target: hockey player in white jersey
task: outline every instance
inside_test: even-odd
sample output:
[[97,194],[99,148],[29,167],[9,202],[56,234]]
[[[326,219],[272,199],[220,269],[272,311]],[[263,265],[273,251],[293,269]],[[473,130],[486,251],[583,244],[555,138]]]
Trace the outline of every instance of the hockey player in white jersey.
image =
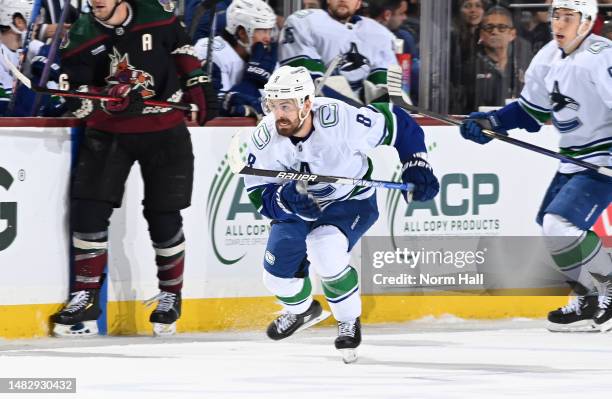
[[[483,134],[481,126],[490,126],[500,134],[517,127],[533,132],[538,131],[543,123],[551,119],[560,134],[560,153],[602,166],[612,167],[612,41],[591,33],[598,9],[596,0],[553,0],[551,6],[551,22],[554,39],[538,52],[527,69],[525,86],[518,101],[491,113],[472,113],[461,127],[461,134],[467,139],[483,144],[491,140]],[[548,313],[549,329],[553,331],[580,331],[597,329],[607,331],[612,329],[612,260],[603,248],[601,241],[590,228],[612,201],[612,179],[569,163],[562,162],[548,189],[537,217],[555,264],[567,276],[576,296],[564,307]]]
[[4,59],[5,57],[15,65],[19,65],[19,53],[22,47],[26,31],[25,21],[29,16],[32,10],[32,0],[2,0],[0,3],[0,59],[0,95],[0,116],[6,116],[7,109],[13,95],[14,78],[5,64]]
[[[384,26],[372,19],[354,14],[361,6],[362,0],[328,0],[328,10],[314,9],[300,10],[289,16],[281,33],[279,56],[282,65],[303,66],[307,68],[314,79],[322,76],[338,56],[340,60],[338,66],[331,74],[345,77],[354,93],[362,100],[368,102],[378,94],[385,93],[386,71],[389,65],[397,63],[394,50],[395,36]],[[351,97],[346,91],[334,91],[324,88],[323,94],[336,98]]]
[[[219,101],[222,106],[222,114],[229,116],[251,116],[262,115],[260,90],[267,81],[277,64],[277,50],[278,44],[273,40],[272,33],[276,25],[276,16],[270,6],[262,0],[234,0],[227,9],[227,25],[222,35],[215,37],[212,52],[213,69],[212,78],[214,87],[219,96]],[[194,47],[197,57],[205,64],[208,51],[208,38],[204,38],[197,41]],[[208,68],[204,65],[204,71]]]
[[[351,249],[378,218],[375,189],[371,188],[331,184],[314,184],[302,188],[294,181],[286,183],[279,179],[245,176],[245,186],[251,201],[262,215],[272,219],[271,230],[264,258],[264,285],[283,303],[285,312],[270,324],[266,333],[271,339],[280,340],[318,321],[322,312],[321,305],[312,298],[308,269],[311,264],[321,278],[324,294],[337,321],[339,334],[335,342],[336,348],[344,352],[346,362],[355,361],[354,350],[361,341],[360,323],[361,303],[357,271],[349,264]],[[428,201],[438,193],[439,184],[428,162],[423,131],[405,111],[386,103],[376,103],[368,107],[356,108],[337,100],[314,96],[314,85],[308,70],[303,67],[284,66],[275,71],[265,88],[264,110],[267,114],[248,140],[247,161],[251,167],[271,170],[296,171],[361,179],[371,176],[372,164],[364,152],[379,145],[394,145],[404,166],[402,180],[416,185],[411,197],[417,201]]]

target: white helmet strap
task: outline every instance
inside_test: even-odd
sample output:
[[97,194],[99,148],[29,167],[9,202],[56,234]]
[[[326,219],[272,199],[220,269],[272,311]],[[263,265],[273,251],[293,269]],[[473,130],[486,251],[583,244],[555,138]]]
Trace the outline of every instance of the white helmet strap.
[[298,117],[300,121],[299,128],[303,127],[304,122],[310,113],[310,110],[305,110],[306,105],[305,98],[304,99],[298,100],[298,104],[300,104],[300,108],[298,113]]
[[569,43],[562,48],[565,54],[570,54],[578,48],[583,41],[589,34],[594,25],[595,21],[588,19],[583,19],[580,24],[577,31],[577,36]]

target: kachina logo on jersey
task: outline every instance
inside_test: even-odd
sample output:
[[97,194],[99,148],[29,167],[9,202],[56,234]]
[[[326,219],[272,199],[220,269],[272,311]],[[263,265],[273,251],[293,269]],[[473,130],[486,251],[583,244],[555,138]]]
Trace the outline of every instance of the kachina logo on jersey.
[[235,264],[245,257],[249,251],[253,251],[253,256],[262,257],[270,230],[270,223],[260,215],[248,199],[242,178],[233,174],[230,169],[226,155],[219,165],[208,193],[207,200],[207,217],[209,234],[214,254],[220,263],[227,265]]
[[2,202],[2,192],[8,192],[14,181],[14,180],[10,173],[4,168],[0,167],[0,251],[7,249],[15,240],[17,232],[17,202]]
[[[475,173],[470,175],[462,173],[451,173],[440,176],[440,192],[434,200],[423,202],[412,201],[410,204],[406,204],[399,190],[388,190],[385,196],[385,206],[389,229],[391,237],[413,235],[438,235],[442,234],[465,235],[491,234],[499,231],[501,227],[501,222],[499,218],[482,216],[482,212],[485,208],[495,204],[499,201],[500,184],[498,176],[492,173]],[[402,167],[398,166],[396,171],[392,177],[392,181],[400,181]]]

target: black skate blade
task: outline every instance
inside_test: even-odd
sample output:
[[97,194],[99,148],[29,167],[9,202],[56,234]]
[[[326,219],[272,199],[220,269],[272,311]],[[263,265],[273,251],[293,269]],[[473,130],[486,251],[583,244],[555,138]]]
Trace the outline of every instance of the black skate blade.
[[305,323],[297,329],[294,333],[294,334],[312,326],[326,319],[331,316],[331,313],[327,311],[323,310],[321,314],[317,317],[312,319]]
[[600,331],[592,319],[586,320],[580,320],[573,323],[563,324],[554,323],[548,322],[547,329],[551,332],[559,332],[563,333],[574,332],[598,332]]
[[357,349],[355,348],[345,348],[343,349],[338,349],[340,352],[344,363],[347,364],[355,363],[358,359]]

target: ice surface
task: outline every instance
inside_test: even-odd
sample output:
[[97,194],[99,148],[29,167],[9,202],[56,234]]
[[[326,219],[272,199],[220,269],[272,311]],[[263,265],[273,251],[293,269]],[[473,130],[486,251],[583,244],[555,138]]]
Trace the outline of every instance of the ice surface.
[[13,395],[18,398],[148,398],[353,398],[574,398],[590,395],[604,398],[612,396],[612,335],[596,333],[551,333],[546,331],[542,320],[473,321],[444,316],[439,318],[428,318],[405,324],[364,326],[364,339],[357,364],[345,365],[333,345],[335,329],[315,327],[285,341],[272,342],[261,332],[237,332],[198,334],[182,334],[171,338],[131,337],[104,337],[72,340],[48,339],[21,341],[0,341],[0,377],[77,377],[77,394]]

